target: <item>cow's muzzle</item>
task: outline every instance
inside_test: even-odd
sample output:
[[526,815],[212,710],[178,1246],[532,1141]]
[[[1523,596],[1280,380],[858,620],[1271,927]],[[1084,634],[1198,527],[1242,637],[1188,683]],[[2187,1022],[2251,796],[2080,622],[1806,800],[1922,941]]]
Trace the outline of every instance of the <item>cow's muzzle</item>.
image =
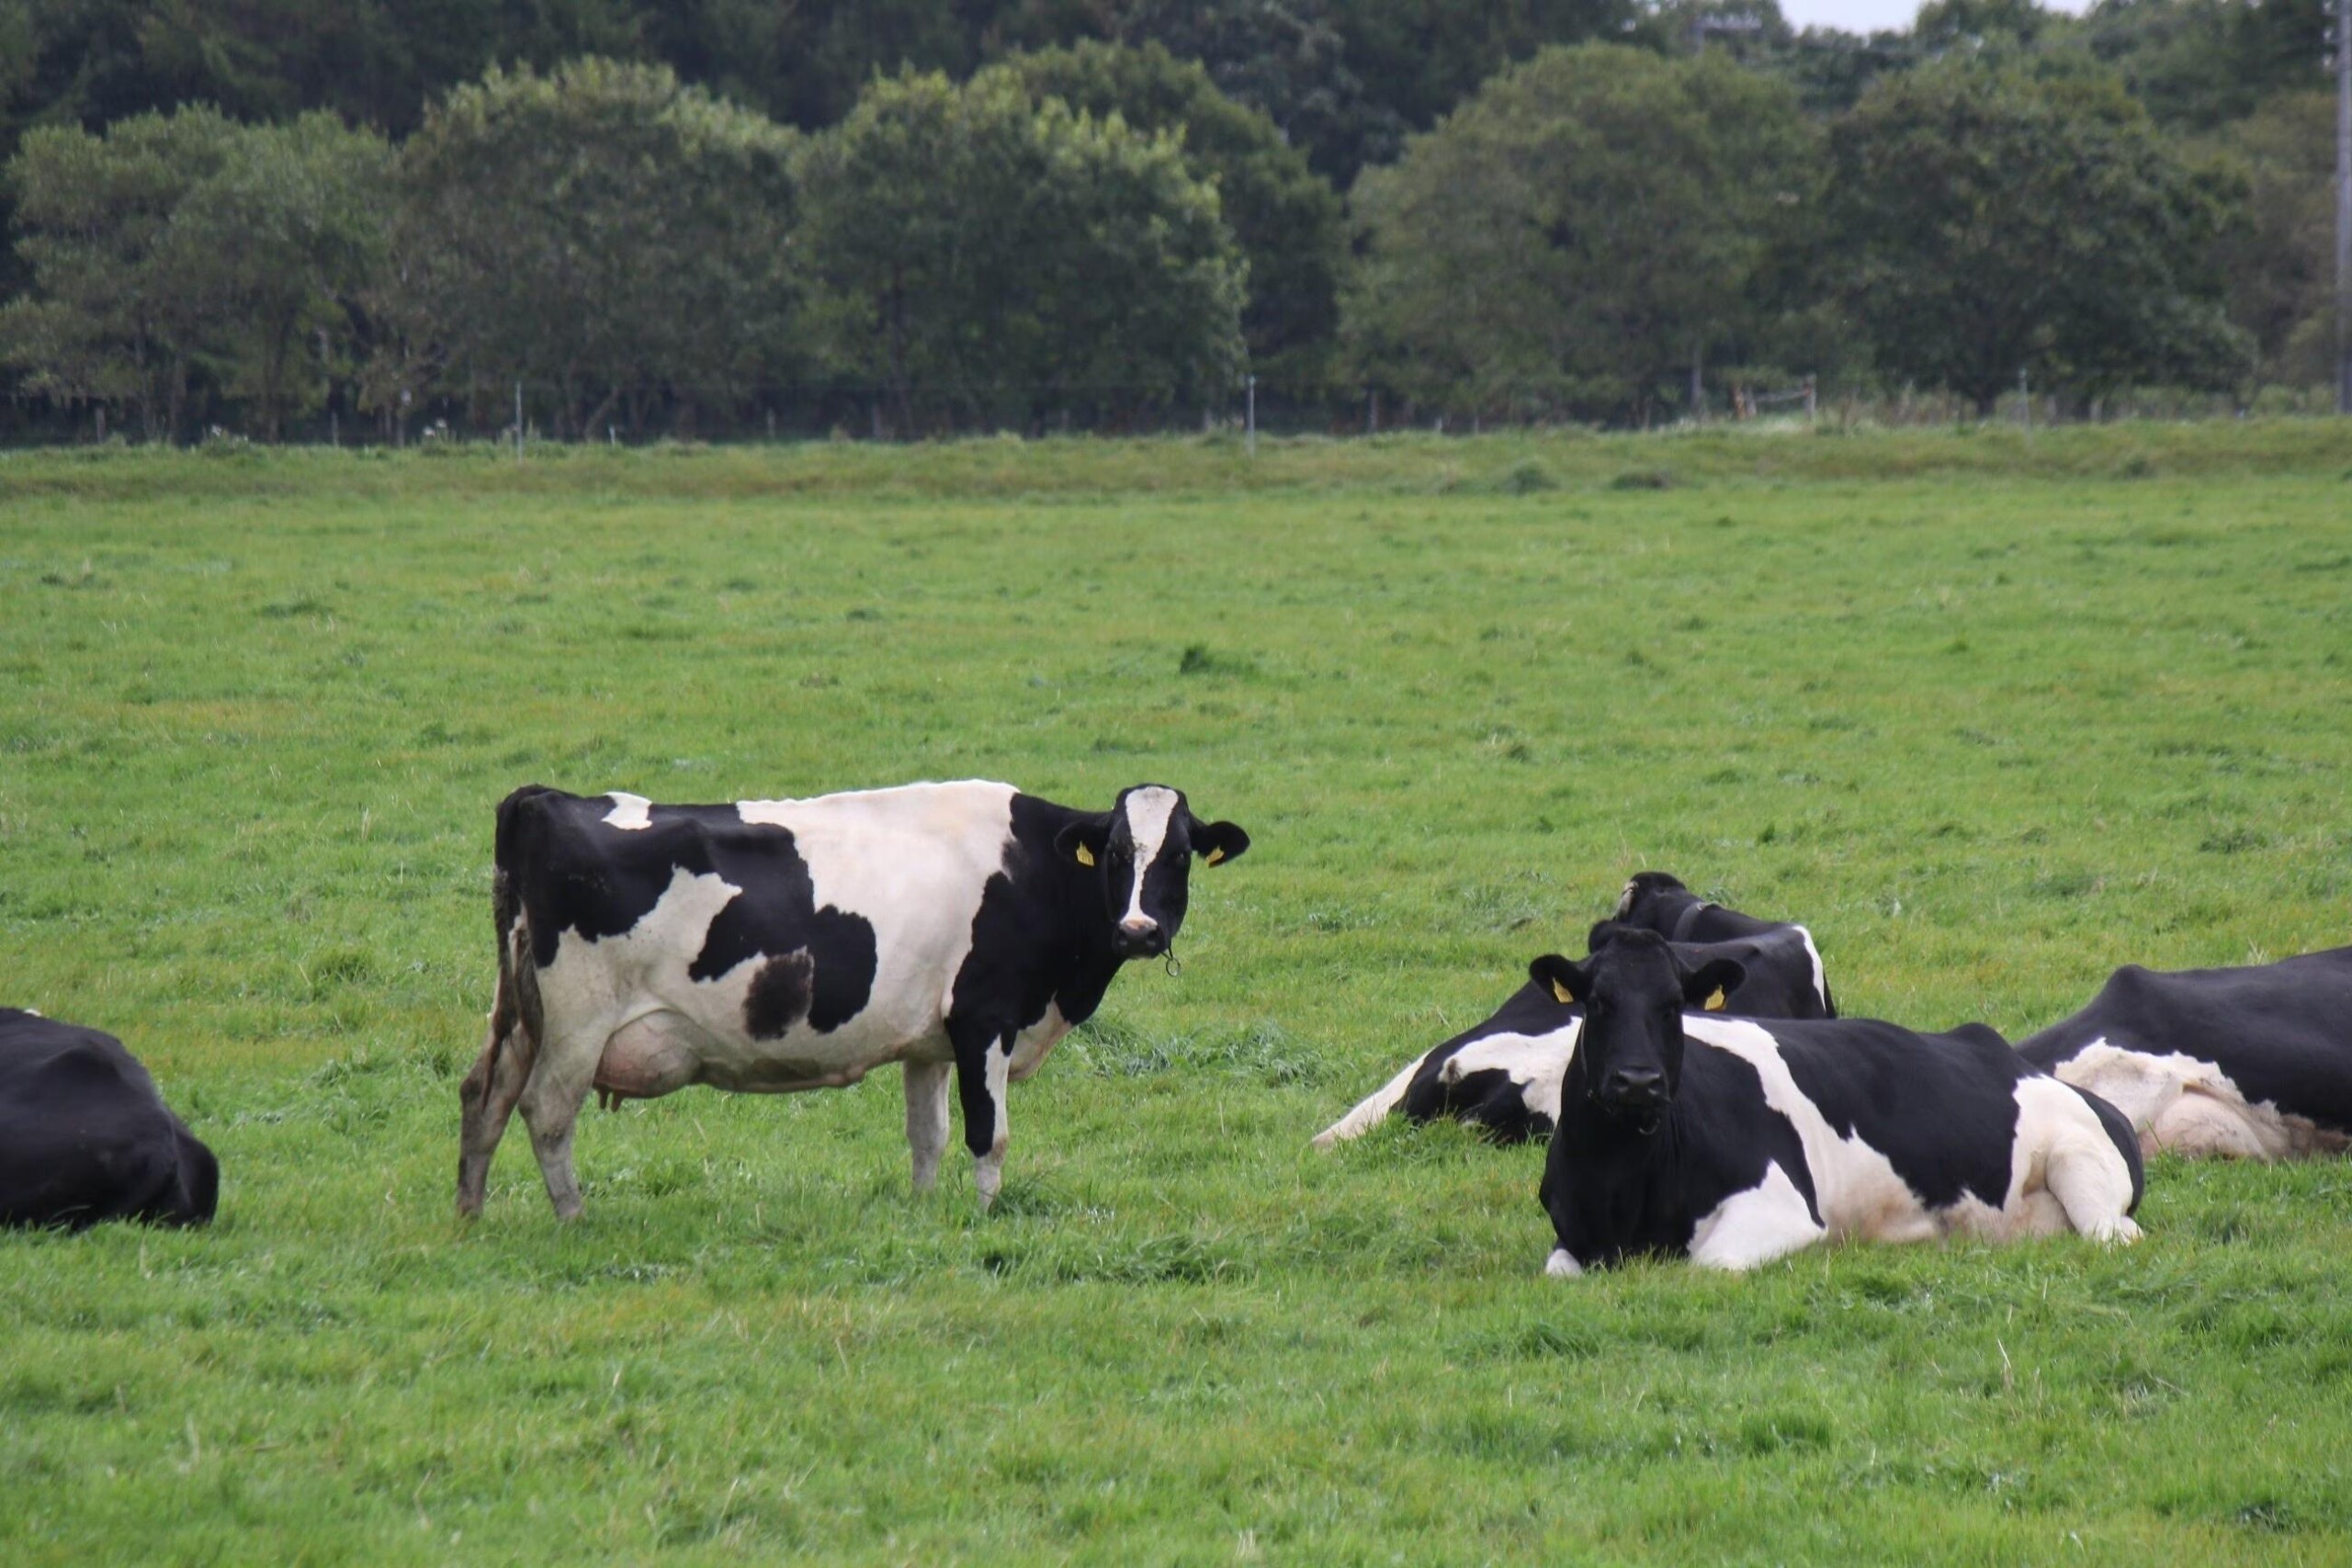
[[1594,1098],[1601,1106],[1645,1134],[1655,1130],[1669,1101],[1664,1074],[1655,1069],[1621,1069],[1611,1073],[1598,1087]]
[[1149,958],[1160,955],[1169,950],[1170,940],[1165,929],[1157,922],[1147,919],[1121,920],[1113,936],[1114,952],[1122,959]]

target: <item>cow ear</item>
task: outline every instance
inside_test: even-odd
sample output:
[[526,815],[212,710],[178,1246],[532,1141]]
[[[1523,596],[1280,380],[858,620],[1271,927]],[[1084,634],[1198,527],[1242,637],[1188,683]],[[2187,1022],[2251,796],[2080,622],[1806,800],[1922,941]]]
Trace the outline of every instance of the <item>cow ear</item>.
[[1208,865],[1215,866],[1238,857],[1249,849],[1250,841],[1248,832],[1230,821],[1204,824],[1194,818],[1188,831],[1192,851]]
[[1724,1010],[1728,992],[1738,987],[1746,977],[1745,966],[1736,960],[1718,957],[1695,969],[1683,971],[1684,998],[1687,1003],[1705,1010]]
[[1106,848],[1111,824],[1110,814],[1080,818],[1069,823],[1057,833],[1055,841],[1056,852],[1061,859],[1075,861],[1079,865],[1091,867],[1098,863]]
[[1590,985],[1589,975],[1584,967],[1559,954],[1544,954],[1531,963],[1529,972],[1532,979],[1549,989],[1555,999],[1564,1004],[1582,1003],[1589,998]]

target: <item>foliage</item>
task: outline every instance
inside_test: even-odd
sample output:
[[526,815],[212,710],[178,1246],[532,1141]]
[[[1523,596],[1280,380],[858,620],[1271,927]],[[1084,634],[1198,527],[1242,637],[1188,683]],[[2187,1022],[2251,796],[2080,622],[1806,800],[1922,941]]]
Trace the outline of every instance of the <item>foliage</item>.
[[[1547,1281],[1537,1149],[1491,1150],[1442,1127],[1316,1153],[1306,1138],[1416,1051],[1473,1021],[1650,864],[1812,924],[1849,1010],[1936,1028],[1978,1017],[2017,1034],[2074,1010],[2116,964],[2237,964],[2341,942],[2352,854],[2343,815],[2346,431],[2322,421],[1815,437],[1565,435],[1264,444],[1161,441],[564,452],[551,461],[307,452],[47,454],[0,457],[0,962],[11,1000],[121,1032],[225,1164],[221,1221],[209,1232],[0,1236],[0,1556],[13,1562],[2336,1562],[2352,1551],[2352,1169],[2154,1162],[2142,1244],[1825,1247],[1736,1280],[1661,1266]],[[680,1095],[582,1122],[587,1220],[554,1225],[518,1128],[480,1225],[449,1223],[458,1077],[479,1044],[493,962],[486,908],[492,805],[521,780],[712,801],[978,773],[1084,803],[1152,777],[1252,829],[1252,853],[1195,884],[1180,976],[1132,967],[1093,1031],[1013,1091],[1006,1195],[979,1217],[959,1147],[933,1200],[910,1198],[897,1082],[799,1096]],[[1511,497],[1488,481],[1533,458],[1559,487]],[[1174,675],[1194,642],[1250,671]],[[1617,491],[1611,475],[1665,466],[1678,489]]]
[[339,363],[333,345],[348,344],[356,297],[379,266],[385,218],[378,205],[390,152],[379,137],[348,130],[330,115],[307,115],[278,126],[239,128],[209,110],[183,110],[170,117],[135,116],[96,136],[68,128],[34,132],[8,166],[34,288],[0,312],[0,355],[23,369],[29,389],[60,399],[124,407],[135,412],[150,439],[176,437],[197,377],[252,399],[266,435],[277,436],[284,414],[320,402]]
[[1249,299],[1241,322],[1252,368],[1267,378],[1312,381],[1337,330],[1339,276],[1345,260],[1340,200],[1265,116],[1220,94],[1200,63],[1177,59],[1156,42],[1136,50],[1085,41],[1072,48],[1012,56],[1003,65],[1035,97],[1051,96],[1096,119],[1117,114],[1131,130],[1148,135],[1171,132],[1180,140],[1193,175],[1216,188],[1220,211],[1248,265]]
[[797,286],[793,259],[792,135],[759,115],[682,85],[669,69],[583,58],[548,73],[494,72],[438,104],[402,150],[398,262],[383,307],[398,326],[401,367],[417,364],[419,343],[446,380],[498,393],[515,378],[556,389],[558,428],[570,434],[600,433],[617,411],[635,427],[650,397],[665,394],[684,403],[732,401],[792,361],[791,321]]
[[1551,51],[1496,79],[1434,132],[1415,141],[1395,168],[1367,172],[1353,197],[1367,254],[1350,303],[1349,334],[1369,370],[1412,396],[1447,407],[1515,412],[1532,408],[1645,419],[1661,380],[1756,321],[1747,292],[1767,244],[1804,204],[1810,135],[1789,91],[1716,58],[1672,62],[1621,46],[1590,45]]
[[2332,0],[2105,0],[2079,24],[2085,48],[2120,73],[2130,89],[2160,124],[2188,130],[2210,129],[2245,117],[2274,95],[2322,88]]
[[1215,186],[1193,176],[1175,134],[1139,135],[1115,115],[1100,119],[1049,98],[1038,107],[1012,75],[989,73],[959,88],[942,76],[909,74],[874,83],[843,124],[811,140],[803,164],[806,245],[817,278],[819,326],[841,372],[887,400],[901,434],[948,423],[1039,425],[1053,411],[1080,405],[1108,412],[1227,396],[1239,369],[1246,267],[1221,218]]
[[2333,93],[2312,92],[2279,96],[2217,137],[2216,143],[2242,172],[2247,190],[2241,220],[2225,226],[2218,246],[2219,268],[2227,281],[2231,319],[2251,334],[2256,352],[2257,380],[2295,385],[2330,382],[2334,374],[2334,253],[2335,216],[2333,184],[2336,106]]
[[169,117],[141,116],[119,123],[100,137],[65,127],[40,131],[29,137],[7,170],[37,292],[11,302],[0,316],[0,355],[26,371],[30,388],[55,397],[126,406],[137,412],[150,436],[175,434],[192,368],[205,339],[215,300],[207,271],[174,220],[187,192],[220,170],[235,130],[210,110],[190,110]]
[[2227,182],[2184,162],[2112,78],[2071,73],[2050,75],[1946,62],[1880,81],[1831,133],[1830,224],[1848,259],[1844,285],[1883,367],[1893,375],[1952,388],[1987,411],[2021,371],[2088,395],[2132,379],[2209,385],[2231,379],[2244,368],[2243,344],[2224,319],[2212,245],[2231,212]]

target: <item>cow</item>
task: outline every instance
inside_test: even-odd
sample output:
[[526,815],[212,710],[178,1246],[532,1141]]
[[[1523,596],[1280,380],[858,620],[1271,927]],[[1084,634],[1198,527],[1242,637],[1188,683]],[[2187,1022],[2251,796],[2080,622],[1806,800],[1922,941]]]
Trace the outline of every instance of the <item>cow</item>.
[[2270,964],[2159,973],[2132,964],[2117,969],[2087,1008],[2021,1042],[2018,1053],[2038,1067],[2110,1100],[2129,1118],[2147,1153],[2168,1148],[2185,1156],[2273,1160],[2343,1152],[2352,1141],[2352,946],[2292,956]]
[[1736,960],[1688,967],[1655,931],[1620,933],[1581,964],[1550,953],[1532,963],[1531,977],[1586,1009],[1562,1087],[1561,1111],[1538,1194],[1555,1232],[1546,1273],[1566,1277],[1639,1255],[1686,1257],[1698,1265],[1743,1271],[1824,1240],[1916,1241],[1964,1233],[1992,1239],[2075,1231],[2105,1242],[2132,1242],[2143,1180],[2138,1140],[2114,1106],[2031,1067],[1983,1024],[1927,1035],[1872,1020],[1754,1021],[1686,1010],[1737,981]]
[[1760,919],[1699,897],[1673,874],[1652,871],[1637,873],[1624,886],[1612,919],[1617,925],[1650,930],[1672,942],[1706,943],[1747,940],[1774,956],[1770,966],[1759,974],[1754,964],[1739,990],[1736,1010],[1746,1016],[1800,1019],[1838,1017],[1818,950],[1804,925]]
[[202,1225],[215,1217],[220,1170],[213,1154],[164,1102],[151,1076],[117,1037],[98,1030],[54,1021],[29,1010],[0,1008],[0,1225],[81,1230],[107,1220],[130,1219],[173,1226]]
[[[1551,1132],[1579,1008],[1557,999],[1548,987],[1531,981],[1487,1019],[1419,1056],[1312,1141],[1318,1149],[1361,1135],[1396,1111],[1417,1122],[1449,1117],[1477,1126],[1489,1140],[1510,1145]],[[1757,919],[1699,898],[1667,873],[1643,872],[1625,884],[1615,917],[1594,927],[1589,941],[1629,929],[1647,929],[1670,938],[1686,965],[1695,967],[1719,958],[1736,960],[1744,977],[1718,1004],[1736,1015],[1761,1018],[1814,1019],[1836,1017],[1817,947],[1804,926]]]
[[663,1096],[694,1083],[742,1092],[786,1092],[854,1084],[885,1063],[901,1064],[915,1190],[931,1188],[948,1134],[948,1083],[953,1073],[983,1209],[997,1196],[1007,1142],[1006,1085],[1033,1074],[1063,1032],[1091,1016],[1124,962],[1171,954],[1185,914],[1192,862],[1216,866],[1241,856],[1250,840],[1238,825],[1196,819],[1181,791],[1151,784],[1124,789],[1105,813],[1067,808],[999,783],[967,781],[729,805],[670,806],[621,791],[587,798],[537,785],[515,790],[497,808],[492,901],[500,969],[486,1043],[463,1085],[458,1212],[480,1213],[490,1163],[512,1111],[520,1108],[558,1218],[581,1213],[571,1147],[577,1113],[591,1088],[611,1100]]

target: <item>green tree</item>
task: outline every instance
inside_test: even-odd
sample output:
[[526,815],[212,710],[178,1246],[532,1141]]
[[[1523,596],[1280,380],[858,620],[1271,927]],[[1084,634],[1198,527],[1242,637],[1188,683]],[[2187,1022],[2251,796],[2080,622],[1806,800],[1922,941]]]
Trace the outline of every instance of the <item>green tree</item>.
[[583,58],[547,74],[494,71],[436,106],[400,154],[402,197],[388,282],[378,305],[394,322],[372,385],[379,404],[434,369],[446,389],[495,395],[516,378],[553,392],[558,426],[568,434],[595,433],[617,411],[635,427],[659,397],[675,400],[687,423],[695,402],[741,400],[763,379],[791,369],[794,304],[792,134],[756,113],[682,85],[670,69]]
[[373,133],[350,130],[334,115],[311,112],[283,125],[242,130],[229,140],[219,168],[187,190],[173,218],[176,250],[202,276],[215,313],[207,337],[225,394],[248,400],[265,439],[278,440],[287,417],[318,408],[352,332],[360,299],[384,263],[387,219],[383,197],[392,157],[390,146]]
[[1751,283],[1777,232],[1804,208],[1811,131],[1788,88],[1713,57],[1673,61],[1618,45],[1551,50],[1498,77],[1430,134],[1414,139],[1394,168],[1366,170],[1353,195],[1366,254],[1347,301],[1347,335],[1368,372],[1410,396],[1466,411],[1648,419],[1659,389],[1703,354],[1756,325]]
[[2231,209],[2228,182],[2188,164],[2112,77],[2075,73],[2044,76],[1946,62],[1881,81],[1832,131],[1831,226],[1846,265],[1843,287],[1884,371],[1955,390],[1987,412],[2020,373],[2088,395],[2133,380],[2206,385],[2225,383],[2244,368],[2244,342],[2227,324],[2213,246]]
[[227,158],[238,129],[211,109],[124,118],[98,136],[68,126],[34,130],[6,168],[33,290],[0,310],[0,357],[24,373],[25,385],[37,394],[126,409],[139,419],[148,440],[175,439],[182,425],[194,371],[225,302],[219,269],[175,220],[188,191],[214,175]]
[[2334,173],[2335,102],[2332,92],[2280,94],[2220,135],[2218,145],[2242,170],[2247,191],[2243,220],[2225,226],[2219,243],[2219,267],[2227,284],[2230,318],[2254,340],[2257,378],[2300,386],[2328,382],[2334,377]]
[[1117,422],[1173,400],[1219,396],[1230,389],[1243,356],[1239,327],[1247,268],[1220,215],[1216,188],[1193,176],[1174,135],[1139,135],[1115,115],[1099,119],[1049,98],[1040,107],[1010,73],[989,73],[959,88],[939,74],[905,74],[874,83],[843,124],[810,141],[803,165],[807,247],[818,282],[821,328],[839,371],[886,397],[904,434],[946,421],[1037,425],[1054,408]]
[[2186,130],[2208,130],[2245,117],[2275,94],[2324,88],[2331,0],[2105,0],[2080,23],[2083,47],[2120,73],[2127,86],[2162,126]]
[[998,69],[1015,75],[1035,100],[1051,96],[1099,120],[1117,114],[1133,131],[1177,136],[1193,176],[1216,186],[1222,215],[1248,261],[1250,294],[1241,322],[1252,367],[1266,377],[1305,382],[1317,376],[1336,335],[1338,282],[1345,255],[1340,199],[1264,115],[1220,94],[1198,62],[1176,60],[1157,43],[1135,50],[1089,41],[1071,48],[1012,57]]

